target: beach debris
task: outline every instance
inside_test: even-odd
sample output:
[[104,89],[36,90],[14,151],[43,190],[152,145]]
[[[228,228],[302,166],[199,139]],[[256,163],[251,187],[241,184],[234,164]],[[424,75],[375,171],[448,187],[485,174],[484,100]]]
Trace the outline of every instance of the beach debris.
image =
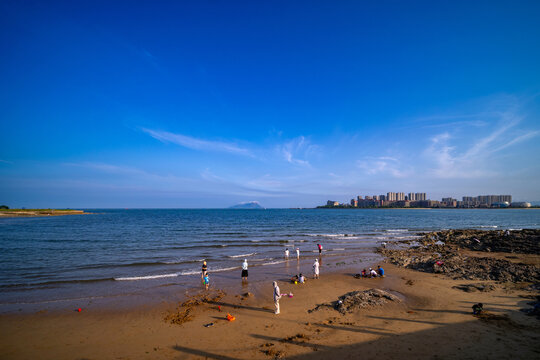
[[284,358],[285,354],[283,351],[279,351],[274,349],[269,349],[265,350],[261,350],[264,354],[275,358],[276,359]]
[[524,309],[522,309],[522,311],[531,316],[536,316],[539,320],[540,318],[540,296],[536,296],[536,301],[530,302],[526,304],[533,306],[532,308]]
[[289,294],[283,293],[285,294],[281,294],[281,296],[286,296],[290,298],[292,298],[294,296],[292,292],[289,292]]
[[231,322],[236,320],[236,318],[230,314],[228,312],[226,318],[226,319]]
[[83,310],[80,308],[78,308],[77,311],[80,312]]
[[298,334],[284,338],[279,341],[284,342],[304,342],[310,338],[306,335],[302,333],[298,333]]
[[206,327],[210,327],[214,325],[214,323],[209,323],[202,326]]
[[178,306],[175,310],[170,312],[164,317],[164,321],[169,322],[173,324],[180,325],[193,319],[193,312],[196,307],[200,307],[202,305],[215,303],[221,300],[225,296],[225,292],[219,289],[213,297],[208,293],[196,295],[189,298]]

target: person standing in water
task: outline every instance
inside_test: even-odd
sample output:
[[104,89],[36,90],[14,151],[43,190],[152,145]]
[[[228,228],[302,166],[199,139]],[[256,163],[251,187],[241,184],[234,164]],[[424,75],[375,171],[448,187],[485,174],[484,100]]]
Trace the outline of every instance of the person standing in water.
[[242,279],[243,281],[247,281],[248,275],[248,264],[247,259],[245,259],[242,265],[242,275],[241,273]]
[[300,252],[299,248],[296,248],[297,261],[298,259],[299,261],[300,256]]
[[279,314],[280,312],[280,308],[279,301],[281,297],[280,290],[279,286],[278,286],[276,281],[274,281],[273,284],[274,291],[273,292],[273,296],[275,308],[275,314]]
[[285,253],[285,259],[289,259],[289,252],[288,248],[286,248]]
[[319,252],[319,255],[321,255],[322,251],[322,245],[321,244],[317,244]]
[[319,279],[319,264],[318,259],[315,259],[315,261],[313,265],[314,279]]
[[207,273],[207,265],[206,261],[203,261],[202,270],[201,278],[203,283],[205,282],[204,279],[204,278]]

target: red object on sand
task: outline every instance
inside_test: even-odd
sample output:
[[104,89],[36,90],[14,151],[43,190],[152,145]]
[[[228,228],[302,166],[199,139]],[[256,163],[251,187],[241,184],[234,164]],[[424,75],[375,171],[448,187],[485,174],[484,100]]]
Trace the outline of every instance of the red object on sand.
[[78,308],[78,312],[81,312],[83,310],[80,308]]
[[221,306],[218,306],[218,310],[221,311]]

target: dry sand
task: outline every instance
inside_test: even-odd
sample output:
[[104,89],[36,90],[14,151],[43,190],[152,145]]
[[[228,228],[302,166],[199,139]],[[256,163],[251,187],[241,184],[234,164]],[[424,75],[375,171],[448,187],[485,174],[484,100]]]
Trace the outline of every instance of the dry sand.
[[[532,292],[503,289],[499,284],[493,292],[465,292],[452,287],[479,281],[450,280],[442,275],[418,272],[385,264],[386,278],[354,279],[352,271],[336,269],[332,274],[322,273],[320,280],[310,280],[304,285],[289,284],[282,278],[279,284],[283,293],[294,292],[294,298],[282,297],[280,315],[273,314],[272,283],[256,284],[247,287],[254,296],[246,297],[230,292],[221,299],[194,306],[188,315],[193,319],[181,325],[172,324],[164,319],[177,311],[177,303],[121,311],[84,309],[80,313],[73,309],[51,313],[46,312],[23,315],[4,315],[0,317],[0,359],[272,359],[278,357],[293,359],[309,358],[340,359],[401,359],[405,358],[436,359],[534,359],[540,357],[540,324],[538,319],[524,314],[520,309],[526,308]],[[403,300],[343,315],[329,307],[320,307],[318,311],[307,312],[321,304],[334,301],[340,296],[351,291],[371,289],[385,289]],[[471,305],[481,301],[488,313],[501,316],[494,319],[480,319],[471,315]],[[225,320],[227,312],[237,317],[233,323]],[[217,295],[217,288],[209,291],[210,297]],[[496,284],[485,280],[484,284]]]

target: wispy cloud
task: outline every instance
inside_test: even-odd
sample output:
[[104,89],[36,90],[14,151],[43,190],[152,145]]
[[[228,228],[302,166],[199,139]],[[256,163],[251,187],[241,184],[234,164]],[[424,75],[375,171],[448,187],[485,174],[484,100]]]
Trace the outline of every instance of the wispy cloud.
[[[302,166],[311,166],[308,160],[305,160],[305,158],[311,154],[317,149],[317,145],[311,144],[304,136],[300,136],[289,141],[282,145],[278,145],[278,150],[281,154],[284,159],[289,163]],[[300,157],[304,157],[304,159],[299,158]]]
[[523,132],[522,131],[516,136],[516,127],[522,118],[512,112],[507,112],[499,114],[499,121],[493,126],[493,130],[486,135],[476,137],[472,143],[468,144],[450,145],[453,140],[457,143],[461,139],[457,139],[448,132],[441,133],[431,138],[429,146],[424,151],[424,156],[433,161],[434,165],[431,169],[430,173],[436,177],[441,178],[479,178],[496,174],[493,164],[490,160],[493,154],[519,143],[540,135],[540,131],[535,130]]
[[188,148],[196,150],[224,152],[254,157],[252,153],[249,149],[243,148],[234,143],[215,141],[200,139],[180,134],[177,134],[165,131],[160,131],[142,128],[142,131],[148,134],[152,137],[164,143],[173,143]]
[[397,178],[402,178],[407,176],[407,172],[402,169],[402,165],[398,159],[393,157],[385,156],[381,156],[379,157],[365,157],[364,159],[356,161],[357,167],[363,170],[368,175],[388,175]]

